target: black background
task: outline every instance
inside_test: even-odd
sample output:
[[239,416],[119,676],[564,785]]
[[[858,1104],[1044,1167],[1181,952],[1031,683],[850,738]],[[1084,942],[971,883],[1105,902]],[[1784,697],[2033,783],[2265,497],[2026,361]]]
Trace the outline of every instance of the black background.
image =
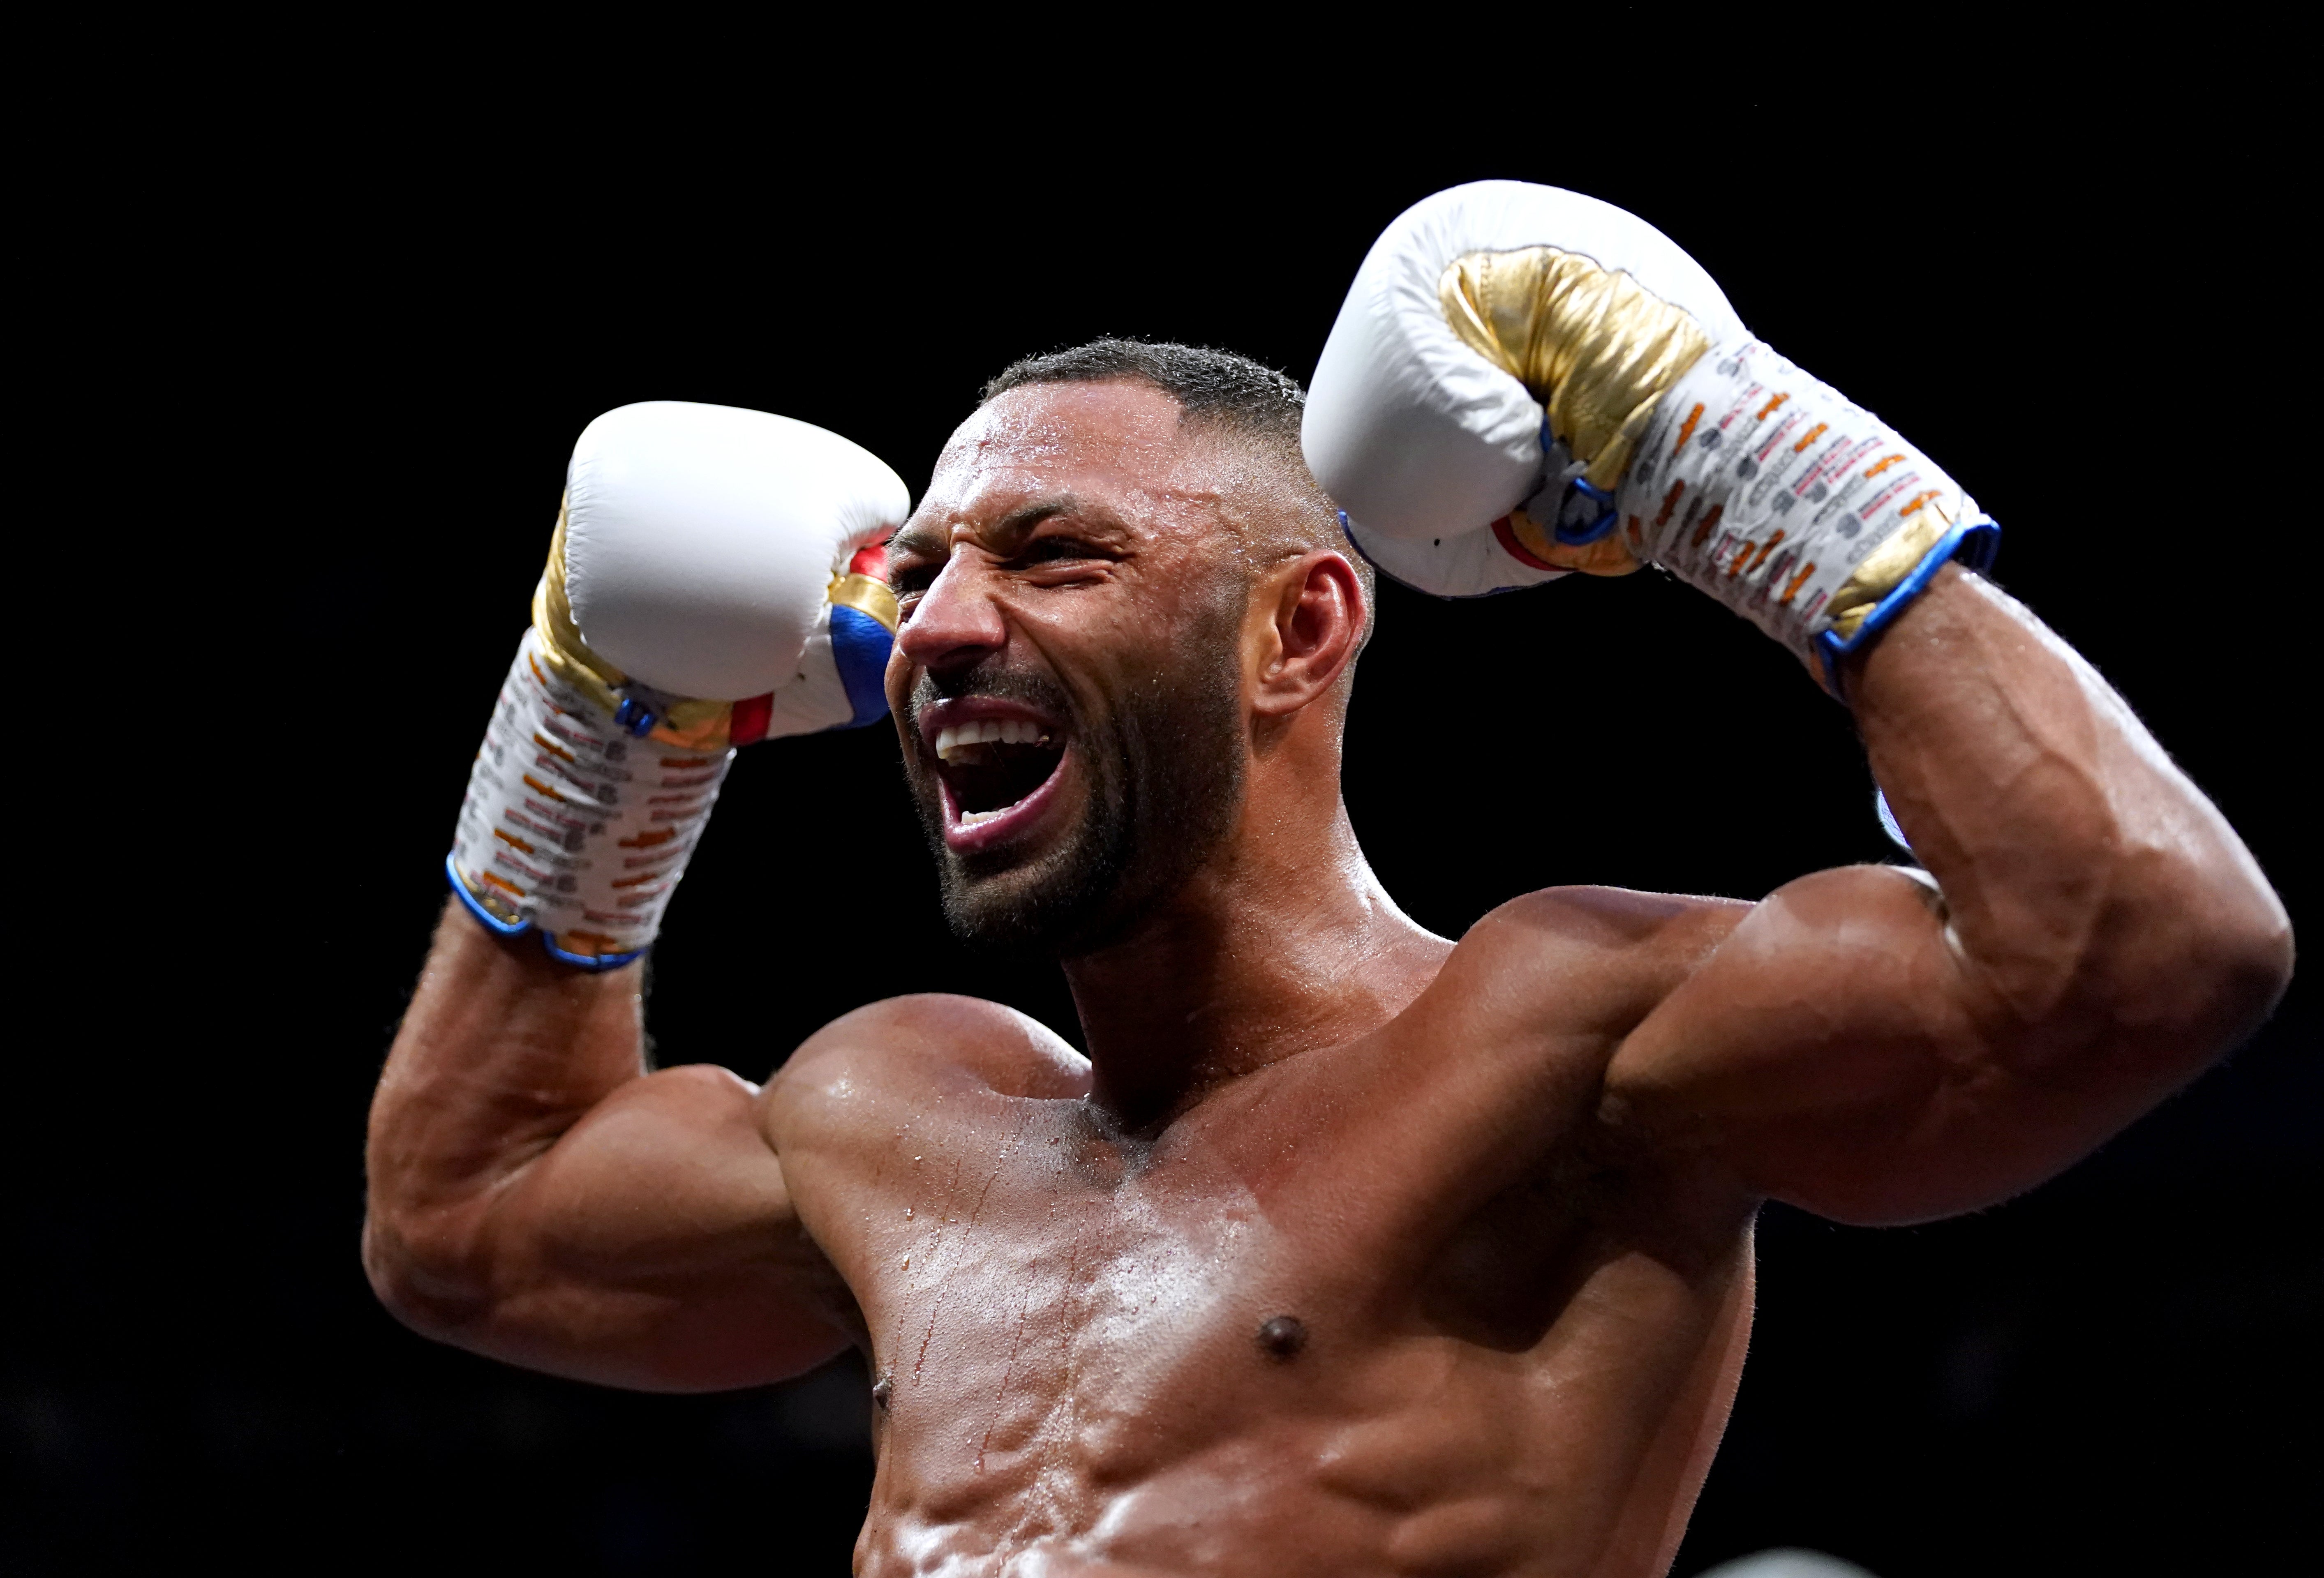
[[[94,831],[22,818],[19,929],[45,934],[19,967],[28,1046],[10,1146],[14,1338],[0,1358],[15,1570],[91,1571],[213,1556],[256,1571],[524,1566],[576,1573],[843,1572],[869,1483],[861,1379],[843,1367],[773,1391],[684,1399],[623,1395],[529,1375],[421,1342],[373,1303],[356,1263],[364,1107],[442,896],[439,864],[475,741],[524,619],[575,434],[611,405],[672,397],[781,410],[867,444],[918,490],[982,379],[1016,356],[1111,332],[1228,346],[1305,377],[1358,259],[1388,219],[1434,188],[1491,175],[1563,183],[1633,208],[1694,252],[1759,335],[1912,434],[2005,523],[1998,577],[2111,675],[2305,914],[2312,678],[2291,563],[2309,520],[2283,510],[2305,437],[2263,440],[2273,367],[2309,338],[2273,294],[2293,254],[2275,134],[2209,64],[2020,52],[2008,76],[1891,49],[1813,80],[1709,70],[1675,111],[1647,112],[1594,77],[1510,77],[1489,94],[1214,56],[1143,80],[1089,70],[944,91],[942,72],[814,109],[766,107],[728,79],[705,118],[662,71],[655,112],[618,93],[620,43],[605,39],[588,82],[547,68],[490,88],[310,76],[110,116],[37,84],[33,406],[15,432],[46,513],[14,600],[21,628],[59,631],[68,685],[19,659],[20,692],[67,722],[19,750],[37,771],[98,779]],[[2312,992],[2300,986],[2260,1038],[2095,1157],[2020,1201],[1918,1230],[1847,1231],[1777,1206],[1763,1217],[1760,1317],[1737,1412],[1675,1571],[1778,1543],[1831,1549],[1881,1573],[2258,1571],[2313,1525],[2319,1114]],[[1454,606],[1386,588],[1351,716],[1346,794],[1376,868],[1417,919],[1450,935],[1510,895],[1563,881],[1755,895],[1818,865],[1887,857],[1849,723],[1777,648],[1693,592],[1646,574]],[[1057,979],[977,961],[947,939],[884,728],[746,751],[654,957],[650,1023],[663,1062],[715,1060],[761,1078],[817,1023],[876,995],[936,987],[1001,997],[1074,1033]]]

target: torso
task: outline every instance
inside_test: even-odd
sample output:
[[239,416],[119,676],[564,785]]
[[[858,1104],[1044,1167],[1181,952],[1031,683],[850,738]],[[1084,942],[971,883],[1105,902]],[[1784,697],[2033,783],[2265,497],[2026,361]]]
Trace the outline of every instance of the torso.
[[[765,1117],[802,1219],[850,1287],[876,1381],[879,1469],[857,1567],[867,1574],[1650,1574],[1665,1569],[1729,1408],[1751,1311],[1750,1200],[1684,1158],[1625,1154],[1604,1141],[1600,1077],[1621,1032],[1665,989],[1670,960],[1611,942],[1589,895],[1521,900],[1516,922],[1472,931],[1413,1007],[1370,1036],[1287,1058],[1231,1083],[1149,1140],[1107,1133],[1071,1050],[1010,1010],[963,998],[899,999],[841,1022],[770,1086]],[[1543,1010],[1477,987],[1508,974],[1494,950],[1521,950],[1533,977],[1579,985]]]

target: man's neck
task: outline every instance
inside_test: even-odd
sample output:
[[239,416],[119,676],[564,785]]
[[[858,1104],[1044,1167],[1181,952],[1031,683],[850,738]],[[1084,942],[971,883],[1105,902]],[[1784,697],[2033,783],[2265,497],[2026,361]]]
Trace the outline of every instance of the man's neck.
[[1249,1072],[1312,1048],[1338,1044],[1374,1030],[1405,1008],[1433,977],[1452,946],[1404,916],[1374,876],[1335,798],[1330,815],[1290,823],[1302,830],[1291,838],[1233,836],[1222,854],[1121,941],[1065,963],[1093,1066],[1093,1103],[1125,1131],[1152,1133],[1185,1114],[1212,1092]]

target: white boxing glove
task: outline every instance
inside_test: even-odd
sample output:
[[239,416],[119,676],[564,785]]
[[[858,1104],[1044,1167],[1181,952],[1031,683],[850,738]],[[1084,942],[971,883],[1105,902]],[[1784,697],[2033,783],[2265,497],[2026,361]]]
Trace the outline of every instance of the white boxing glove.
[[567,496],[526,631],[473,770],[447,867],[455,891],[484,924],[505,935],[537,928],[552,956],[593,969],[629,962],[650,942],[709,813],[735,748],[768,738],[868,724],[886,715],[883,675],[897,617],[881,546],[908,514],[908,492],[891,469],[862,448],[820,428],[768,413],[662,400],[618,408],[585,428],[568,467]]
[[1319,482],[1342,507],[1351,541],[1384,572],[1420,590],[1452,598],[1516,590],[1574,572],[1619,575],[1653,562],[1705,591],[1789,647],[1838,694],[1840,659],[1877,634],[1949,558],[1989,564],[1998,530],[1947,475],[1877,419],[1753,340],[1711,278],[1670,240],[1636,216],[1590,197],[1526,183],[1487,180],[1438,193],[1399,216],[1365,257],[1313,378],[1303,426],[1304,451]]

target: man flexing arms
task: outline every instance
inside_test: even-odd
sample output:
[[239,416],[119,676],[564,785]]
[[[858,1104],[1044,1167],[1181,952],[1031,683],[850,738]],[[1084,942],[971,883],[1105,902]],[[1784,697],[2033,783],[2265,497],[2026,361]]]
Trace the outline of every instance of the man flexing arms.
[[[1752,1218],[1766,1197],[1858,1224],[1919,1221],[1996,1202],[2058,1171],[2177,1087],[2257,1023],[2290,973],[2288,921],[2236,837],[2090,668],[1969,568],[1990,536],[1973,503],[1917,450],[1747,336],[1702,271],[1639,222],[1571,194],[1494,183],[1441,195],[1397,222],[1364,266],[1306,403],[1288,381],[1222,353],[1107,342],[1012,367],[951,440],[909,520],[893,473],[833,436],[758,414],[677,404],[624,408],[585,434],[534,616],[461,812],[449,909],[378,1090],[365,1260],[383,1299],[418,1330],[518,1363],[625,1387],[693,1390],[777,1381],[855,1344],[870,1361],[879,1471],[855,1564],[864,1573],[1660,1573],[1670,1561],[1729,1413],[1752,1313]],[[1570,887],[1514,899],[1452,943],[1405,918],[1369,871],[1339,794],[1341,728],[1370,606],[1369,559],[1426,590],[1459,594],[1658,563],[1784,640],[1854,711],[1879,784],[1925,870],[1867,866],[1809,875],[1757,904]],[[1056,957],[1070,980],[1090,1056],[1015,1012],[970,997],[895,996],[826,1026],[758,1087],[708,1064],[646,1070],[636,968],[735,745],[876,717],[872,674],[892,623],[884,686],[957,932]],[[1564,778],[1503,788],[1560,816],[1619,814],[1618,783],[1579,808]]]

